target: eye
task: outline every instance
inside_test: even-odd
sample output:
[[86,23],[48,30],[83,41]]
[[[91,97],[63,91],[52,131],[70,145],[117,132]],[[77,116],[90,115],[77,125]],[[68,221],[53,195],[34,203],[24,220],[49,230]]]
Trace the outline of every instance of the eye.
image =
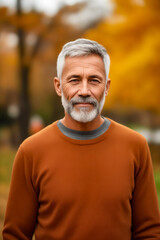
[[97,84],[95,83],[100,83],[100,80],[96,78],[91,78],[89,81],[92,83]]
[[79,81],[79,79],[77,78],[72,78],[74,79],[70,79],[69,82],[72,83],[78,83]]

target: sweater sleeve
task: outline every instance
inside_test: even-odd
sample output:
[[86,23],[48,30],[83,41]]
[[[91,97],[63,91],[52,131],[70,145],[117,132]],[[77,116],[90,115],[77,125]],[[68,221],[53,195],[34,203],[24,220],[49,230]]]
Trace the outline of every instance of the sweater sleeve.
[[14,161],[11,182],[10,189],[7,206],[4,224],[3,233],[3,240],[13,240],[17,239],[26,240],[32,239],[32,235],[33,235],[36,223],[36,220],[38,205],[37,195],[32,183],[32,178],[31,167],[28,160],[23,151],[22,146],[21,146],[17,153]]
[[156,240],[160,239],[160,215],[159,211],[157,195],[154,179],[152,164],[152,162],[148,145],[146,141],[145,142],[141,151],[140,156],[140,161],[139,165],[138,170],[135,176],[135,185],[133,193],[132,206],[132,240],[152,240],[152,239]]

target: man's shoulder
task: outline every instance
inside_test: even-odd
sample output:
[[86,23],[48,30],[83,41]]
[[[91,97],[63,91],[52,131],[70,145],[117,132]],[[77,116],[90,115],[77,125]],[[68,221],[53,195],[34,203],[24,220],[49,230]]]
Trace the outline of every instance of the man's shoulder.
[[57,135],[56,132],[57,126],[56,128],[57,122],[57,121],[47,126],[38,132],[30,136],[26,139],[25,139],[21,145],[24,149],[38,149],[45,146],[46,145],[50,145],[48,144],[54,141],[55,141]]
[[141,134],[134,130],[122,124],[110,119],[111,122],[112,132],[116,137],[117,138],[122,141],[137,142],[135,143],[144,144],[146,143],[146,141],[145,137],[141,135]]

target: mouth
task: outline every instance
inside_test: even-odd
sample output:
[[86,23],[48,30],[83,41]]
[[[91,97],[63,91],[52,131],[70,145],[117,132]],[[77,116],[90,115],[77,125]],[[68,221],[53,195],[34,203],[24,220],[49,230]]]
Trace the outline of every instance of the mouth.
[[91,110],[94,106],[92,103],[88,103],[86,102],[84,103],[76,103],[75,102],[74,107],[80,110],[86,110],[84,111],[88,110],[87,111]]
[[74,106],[75,110],[79,112],[80,111],[90,112],[93,108],[94,107],[93,104],[85,102],[86,103],[75,103]]
[[86,103],[77,103],[73,104],[76,105],[80,107],[84,107],[93,106],[93,104],[85,102]]

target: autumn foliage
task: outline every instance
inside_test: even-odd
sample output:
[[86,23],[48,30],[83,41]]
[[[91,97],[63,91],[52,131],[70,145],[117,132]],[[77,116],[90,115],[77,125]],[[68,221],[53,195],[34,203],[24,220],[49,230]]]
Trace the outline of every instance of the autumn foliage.
[[107,18],[94,29],[89,30],[86,34],[85,37],[96,40],[107,48],[111,58],[111,70],[110,74],[111,82],[111,86],[110,93],[106,102],[106,108],[123,107],[132,109],[133,108],[145,109],[154,112],[160,112],[160,55],[159,57],[160,49],[160,0],[132,1],[115,0],[116,7],[114,13],[111,17]]

